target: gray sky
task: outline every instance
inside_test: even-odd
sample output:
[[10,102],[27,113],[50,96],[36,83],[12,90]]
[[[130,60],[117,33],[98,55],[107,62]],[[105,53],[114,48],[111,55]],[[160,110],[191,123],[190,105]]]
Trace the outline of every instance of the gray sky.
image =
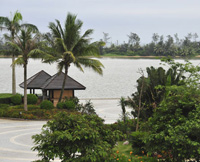
[[196,33],[200,36],[200,0],[0,0],[0,16],[5,16],[10,17],[10,13],[19,10],[23,16],[24,22],[35,24],[41,32],[49,32],[48,26],[49,22],[55,22],[55,19],[60,20],[63,24],[68,12],[70,12],[77,15],[78,19],[82,20],[84,24],[82,30],[90,29],[94,29],[94,33],[92,37],[95,41],[103,38],[103,32],[108,33],[113,43],[117,43],[117,39],[121,43],[129,41],[127,36],[130,32],[137,33],[141,39],[141,43],[148,43],[152,40],[151,38],[153,33],[157,33],[165,36],[169,35],[173,36],[176,32],[181,39],[189,33]]

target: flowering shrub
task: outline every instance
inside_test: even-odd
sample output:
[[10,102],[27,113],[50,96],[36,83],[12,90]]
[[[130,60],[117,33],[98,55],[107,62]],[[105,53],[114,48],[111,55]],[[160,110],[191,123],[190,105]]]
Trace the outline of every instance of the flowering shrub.
[[[148,157],[150,156],[146,155],[143,154],[143,156],[134,155],[132,151],[131,151],[129,156],[127,156],[124,154],[122,154],[118,151],[116,151],[112,156],[112,160],[108,161],[111,162],[155,162],[159,161],[157,159],[153,157]],[[143,153],[145,152],[141,152]]]

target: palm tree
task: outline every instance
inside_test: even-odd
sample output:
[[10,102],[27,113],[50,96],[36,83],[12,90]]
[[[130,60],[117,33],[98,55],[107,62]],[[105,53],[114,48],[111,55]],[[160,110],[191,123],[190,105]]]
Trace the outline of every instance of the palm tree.
[[59,102],[61,101],[64,90],[65,83],[69,68],[72,62],[77,68],[79,68],[82,72],[83,70],[83,66],[92,68],[96,73],[102,74],[102,68],[103,66],[100,61],[87,57],[90,56],[97,56],[99,55],[99,51],[98,44],[97,42],[91,43],[90,44],[90,40],[89,36],[92,34],[93,30],[89,29],[82,35],[81,35],[80,31],[83,24],[83,22],[79,20],[76,19],[76,16],[69,13],[66,19],[64,28],[62,28],[59,20],[56,20],[56,23],[51,22],[49,25],[50,30],[54,40],[53,54],[49,57],[45,59],[45,62],[55,62],[55,60],[58,64],[58,71],[61,72],[64,68],[64,72],[65,76],[63,82],[61,93],[59,98]]
[[[6,39],[7,38],[13,42],[14,42],[14,40],[16,36],[16,35],[20,29],[21,27],[26,26],[30,26],[34,28],[37,28],[34,25],[30,24],[20,24],[20,21],[22,21],[22,16],[20,12],[16,11],[14,14],[14,16],[10,19],[7,17],[2,17],[1,15],[0,20],[0,30],[6,30],[10,32],[10,36],[6,35]],[[12,56],[12,94],[16,94],[16,81],[15,66],[14,62],[15,60],[15,56],[16,54],[13,50],[11,54]]]
[[[15,61],[14,64],[22,65],[24,69],[24,110],[26,111],[28,110],[27,105],[27,69],[28,59],[32,57],[36,57],[39,55],[36,55],[35,49],[37,49],[40,42],[39,41],[39,36],[40,36],[38,32],[35,28],[28,27],[24,27],[20,29],[20,36],[16,35],[15,39],[13,41],[7,42],[16,52],[19,56],[18,57]],[[38,53],[39,49],[37,52]]]

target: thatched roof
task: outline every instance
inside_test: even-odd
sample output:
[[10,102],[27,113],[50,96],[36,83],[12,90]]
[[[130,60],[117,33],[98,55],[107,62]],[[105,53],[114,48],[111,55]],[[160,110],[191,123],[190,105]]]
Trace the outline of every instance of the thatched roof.
[[[36,89],[53,90],[61,90],[62,88],[63,81],[64,77],[64,73],[58,73],[52,76],[51,76],[44,71],[43,70],[28,79],[27,82],[27,89]],[[69,76],[67,76],[66,79],[66,81],[64,89],[67,90],[83,90],[87,88]],[[19,85],[22,88],[24,88],[24,82]]]

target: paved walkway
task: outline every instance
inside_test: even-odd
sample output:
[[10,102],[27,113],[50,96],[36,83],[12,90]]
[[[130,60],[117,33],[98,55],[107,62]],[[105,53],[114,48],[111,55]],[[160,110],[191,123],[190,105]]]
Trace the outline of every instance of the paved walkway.
[[31,137],[33,135],[41,132],[42,125],[46,123],[45,121],[20,121],[12,120],[0,119],[0,161],[3,162],[30,162],[35,160],[38,159],[37,154],[37,153],[30,150],[33,145]]

